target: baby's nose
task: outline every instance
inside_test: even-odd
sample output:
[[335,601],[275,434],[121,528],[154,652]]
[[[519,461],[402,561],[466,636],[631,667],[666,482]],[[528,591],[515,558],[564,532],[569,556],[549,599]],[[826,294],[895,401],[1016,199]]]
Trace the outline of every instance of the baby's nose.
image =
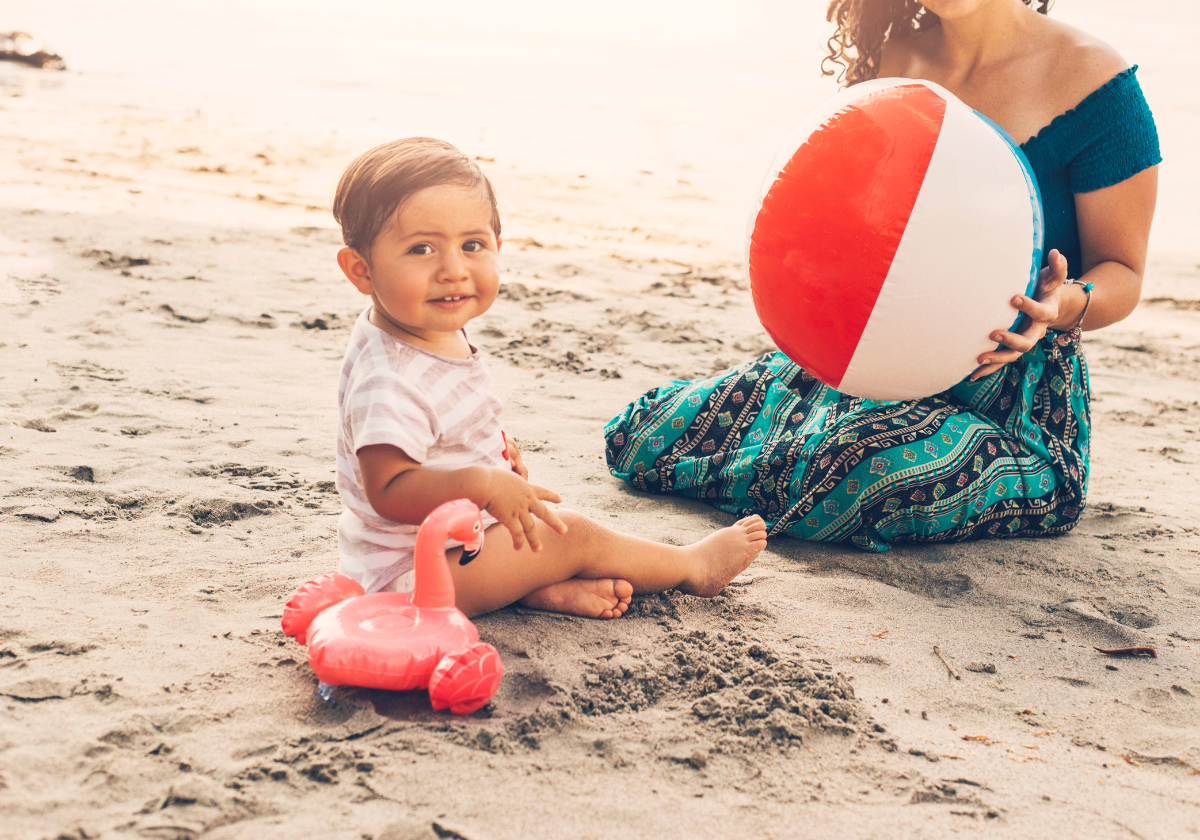
[[467,262],[463,255],[457,252],[451,252],[446,255],[442,262],[441,269],[444,276],[451,279],[458,279],[468,275],[468,269]]

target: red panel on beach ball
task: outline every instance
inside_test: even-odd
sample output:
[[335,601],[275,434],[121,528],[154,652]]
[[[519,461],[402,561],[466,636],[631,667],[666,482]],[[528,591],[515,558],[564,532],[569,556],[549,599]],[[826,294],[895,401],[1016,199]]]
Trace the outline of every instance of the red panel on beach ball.
[[[759,319],[781,350],[820,380],[833,385],[841,381],[886,278],[935,149],[947,103],[926,86],[904,85],[869,94],[833,115],[807,138],[781,170],[763,200],[748,249],[753,296]],[[847,288],[847,278],[853,278],[853,288]]]

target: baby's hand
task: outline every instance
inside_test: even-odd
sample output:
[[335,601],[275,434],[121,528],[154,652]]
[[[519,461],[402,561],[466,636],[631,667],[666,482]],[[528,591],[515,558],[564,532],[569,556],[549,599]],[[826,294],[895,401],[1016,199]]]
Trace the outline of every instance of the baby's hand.
[[509,530],[512,536],[514,550],[520,550],[527,540],[532,551],[541,551],[542,545],[538,538],[535,517],[542,520],[559,534],[566,534],[567,527],[544,502],[561,503],[561,498],[554,492],[528,482],[515,472],[501,469],[489,470],[486,492],[487,498],[483,507],[501,524]]
[[508,456],[512,471],[524,479],[528,480],[528,470],[525,465],[519,448],[515,442],[510,438],[505,437]]

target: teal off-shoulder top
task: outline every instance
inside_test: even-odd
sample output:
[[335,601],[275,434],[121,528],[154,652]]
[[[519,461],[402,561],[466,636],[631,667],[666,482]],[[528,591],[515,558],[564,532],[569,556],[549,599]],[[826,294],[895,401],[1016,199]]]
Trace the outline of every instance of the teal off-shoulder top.
[[1068,276],[1077,277],[1083,272],[1074,194],[1092,191],[1116,184],[1161,161],[1159,141],[1153,117],[1137,80],[1135,66],[1120,73],[1083,99],[1075,108],[1059,116],[1021,146],[1033,169],[1041,191],[1046,233],[1043,266],[1051,249],[1058,249],[1068,260]]

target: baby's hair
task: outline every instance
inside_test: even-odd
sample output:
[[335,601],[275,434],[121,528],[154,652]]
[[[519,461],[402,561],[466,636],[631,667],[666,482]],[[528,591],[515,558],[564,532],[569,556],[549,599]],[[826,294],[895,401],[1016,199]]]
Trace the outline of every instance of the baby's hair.
[[453,145],[433,138],[411,137],[385,143],[362,154],[347,167],[337,186],[333,203],[333,216],[342,229],[343,242],[368,259],[371,246],[393,215],[408,199],[421,190],[440,185],[459,185],[478,188],[491,206],[491,225],[498,238],[502,232],[493,186],[477,165]]
[[[845,81],[848,86],[876,78],[879,68],[882,46],[887,39],[940,26],[940,19],[924,7],[919,0],[831,0],[827,12],[827,21],[836,23],[836,30],[827,43],[828,54],[821,62],[822,76],[837,75],[837,81]],[[1052,0],[1021,0],[1027,7],[1036,4],[1036,11],[1046,15]],[[842,65],[840,71],[828,68],[829,64]]]

